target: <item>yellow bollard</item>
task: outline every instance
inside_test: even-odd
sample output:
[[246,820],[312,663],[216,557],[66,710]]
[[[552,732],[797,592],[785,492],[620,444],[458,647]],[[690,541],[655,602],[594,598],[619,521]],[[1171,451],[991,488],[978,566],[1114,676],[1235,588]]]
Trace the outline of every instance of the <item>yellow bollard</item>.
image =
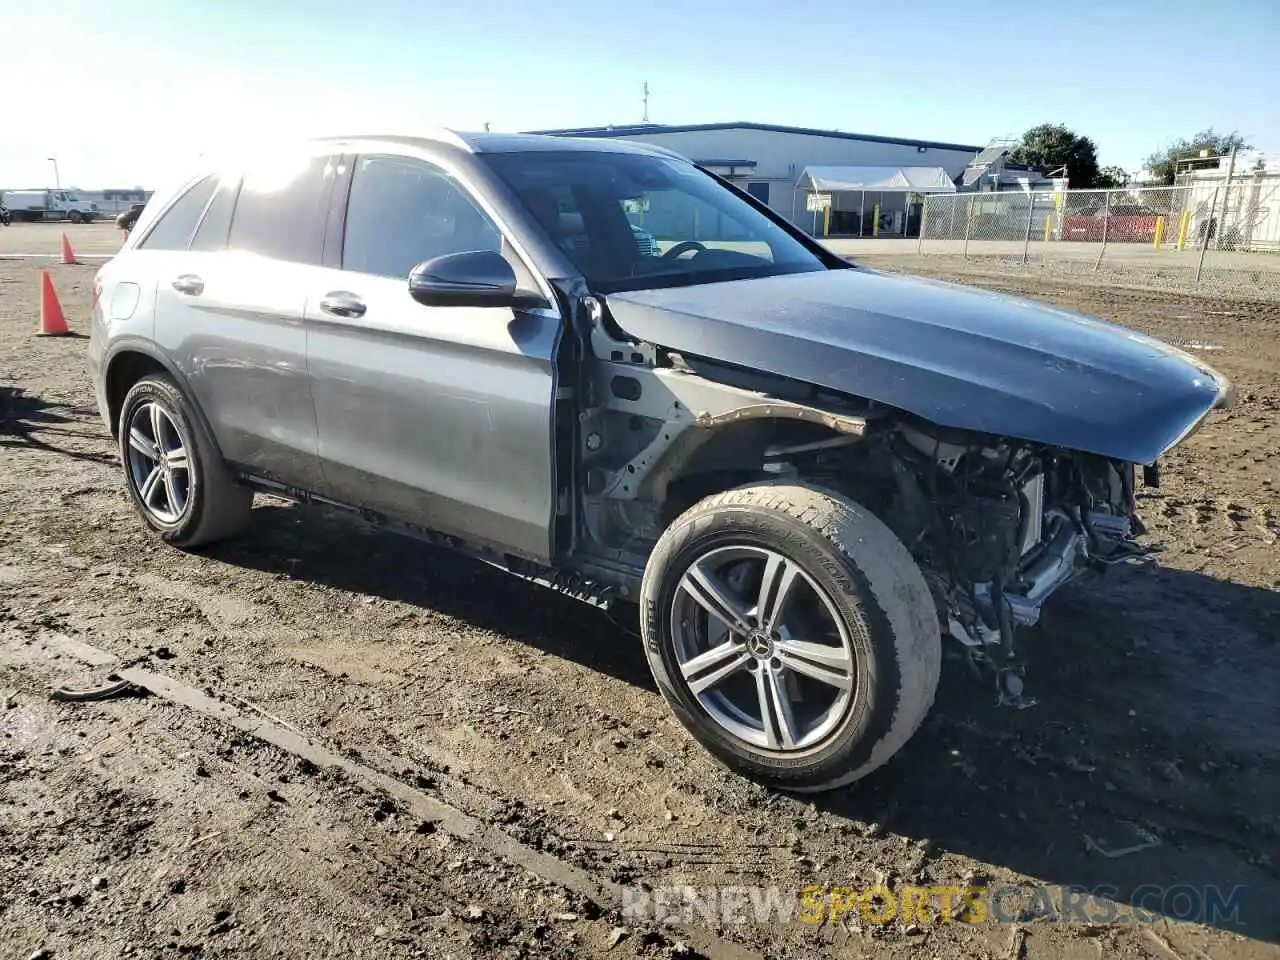
[[1165,228],[1165,217],[1162,215],[1157,217],[1154,235],[1154,240],[1153,244],[1156,249],[1160,248],[1162,244]]
[[829,235],[829,231],[831,208],[829,204],[828,206],[824,207],[823,218],[823,235],[824,237]]
[[1051,227],[1052,215],[1045,215],[1044,228],[1044,241],[1049,242],[1051,238],[1052,226]]
[[1189,230],[1189,226],[1191,217],[1191,210],[1183,210],[1181,218],[1176,250],[1180,251],[1184,250]]
[[878,236],[879,218],[879,212],[880,206],[877,204],[873,206],[873,237]]

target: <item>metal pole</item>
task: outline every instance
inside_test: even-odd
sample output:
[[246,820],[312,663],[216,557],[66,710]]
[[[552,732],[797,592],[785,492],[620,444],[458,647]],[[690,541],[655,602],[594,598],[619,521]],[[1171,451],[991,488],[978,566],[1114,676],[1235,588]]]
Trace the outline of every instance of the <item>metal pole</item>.
[[859,227],[858,235],[860,239],[864,234],[865,200],[865,188],[860,192]]
[[1221,249],[1223,236],[1225,231],[1230,198],[1230,191],[1236,156],[1236,147],[1233,146],[1229,156],[1223,199],[1223,208],[1218,229],[1216,233],[1216,248]]
[[60,189],[60,178],[58,166],[56,158],[50,157],[48,160],[52,163],[55,175],[55,187]]
[[1102,244],[1099,255],[1094,265],[1094,271],[1097,271],[1104,256],[1107,244],[1109,231],[1109,204],[1110,192],[1109,190],[1104,193],[1104,208],[1103,227]]
[[1216,210],[1219,188],[1216,186],[1211,203],[1209,219],[1202,240],[1200,255],[1198,262],[1195,278],[1196,285],[1199,284],[1208,243],[1209,233],[1213,230],[1214,216]]
[[967,261],[967,254],[968,250],[972,219],[973,201],[977,194],[970,194],[970,200],[966,214],[965,221],[965,232],[963,252],[963,256]]
[[921,211],[921,220],[918,238],[917,255],[922,254],[922,250],[927,221],[927,214],[929,202],[932,196],[927,194],[922,196]]
[[1034,211],[1035,193],[1029,189],[1027,193],[1028,201],[1028,213],[1024,243],[1023,264],[1028,263],[1029,257],[1029,243],[1032,230]]

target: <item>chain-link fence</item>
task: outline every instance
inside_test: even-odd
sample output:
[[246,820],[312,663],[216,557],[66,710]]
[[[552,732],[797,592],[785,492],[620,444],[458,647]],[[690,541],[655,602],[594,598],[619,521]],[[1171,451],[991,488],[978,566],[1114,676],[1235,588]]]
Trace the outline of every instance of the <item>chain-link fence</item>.
[[1020,191],[967,193],[928,196],[924,203],[918,249],[921,254],[954,256],[979,264],[1096,277],[1102,281],[1137,285],[1182,286],[1280,298],[1280,174],[1256,172],[1227,181],[1225,176],[1203,177],[1179,186],[1108,190],[1074,190],[1032,193]]

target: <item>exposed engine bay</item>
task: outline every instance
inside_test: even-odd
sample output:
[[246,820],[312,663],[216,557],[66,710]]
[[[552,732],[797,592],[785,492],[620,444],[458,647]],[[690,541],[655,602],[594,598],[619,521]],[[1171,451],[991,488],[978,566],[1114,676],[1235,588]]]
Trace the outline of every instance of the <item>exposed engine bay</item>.
[[1150,551],[1133,539],[1144,530],[1135,513],[1134,464],[1015,440],[992,441],[902,420],[876,423],[861,442],[809,450],[772,450],[768,472],[787,473],[840,488],[870,508],[894,530],[918,560],[934,594],[943,630],[969,650],[974,664],[993,668],[1000,698],[1011,705],[1028,706],[1034,702],[1023,696],[1014,638],[1016,627],[1036,625],[1047,598],[1081,572],[1146,555]]
[[[1151,550],[1135,542],[1144,529],[1135,513],[1134,464],[1036,443],[944,429],[884,408],[852,409],[815,422],[812,410],[775,397],[753,406],[751,390],[709,383],[690,369],[654,370],[638,355],[632,363],[606,363],[581,419],[583,522],[576,539],[593,577],[607,578],[633,564],[637,567],[669,519],[709,491],[768,477],[799,479],[838,491],[871,510],[895,532],[919,563],[932,590],[942,631],[964,646],[973,665],[994,678],[1000,702],[1028,707],[1016,654],[1015,630],[1038,623],[1046,599],[1081,572],[1144,556]],[[708,412],[718,400],[733,412],[718,416]]]
[[[595,365],[575,418],[581,509],[571,541],[587,577],[614,584],[620,597],[627,597],[627,571],[641,571],[653,542],[677,515],[708,494],[768,478],[798,480],[839,492],[870,510],[893,531],[917,561],[933,595],[942,632],[963,646],[972,664],[995,682],[999,702],[1023,708],[1035,702],[1024,695],[1015,639],[1017,628],[1037,625],[1048,597],[1082,572],[1148,556],[1157,549],[1137,542],[1144,529],[1135,511],[1135,463],[1039,442],[942,427],[893,407],[828,392],[613,336],[595,301],[587,297]],[[1158,486],[1158,468],[1144,465],[1143,483]]]

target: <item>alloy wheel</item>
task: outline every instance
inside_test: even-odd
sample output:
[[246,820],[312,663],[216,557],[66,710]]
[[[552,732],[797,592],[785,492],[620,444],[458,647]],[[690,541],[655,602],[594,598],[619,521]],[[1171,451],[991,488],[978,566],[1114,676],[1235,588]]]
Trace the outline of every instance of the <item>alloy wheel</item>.
[[673,599],[670,624],[678,670],[687,687],[710,718],[727,733],[757,748],[787,753],[818,748],[838,730],[857,693],[858,670],[848,630],[830,597],[799,564],[775,551],[758,546],[738,545],[714,548],[698,556],[683,573]]
[[130,418],[128,440],[129,480],[147,512],[158,521],[165,524],[177,523],[186,510],[190,499],[191,483],[191,462],[181,434],[173,418],[158,402],[147,402],[139,405]]

